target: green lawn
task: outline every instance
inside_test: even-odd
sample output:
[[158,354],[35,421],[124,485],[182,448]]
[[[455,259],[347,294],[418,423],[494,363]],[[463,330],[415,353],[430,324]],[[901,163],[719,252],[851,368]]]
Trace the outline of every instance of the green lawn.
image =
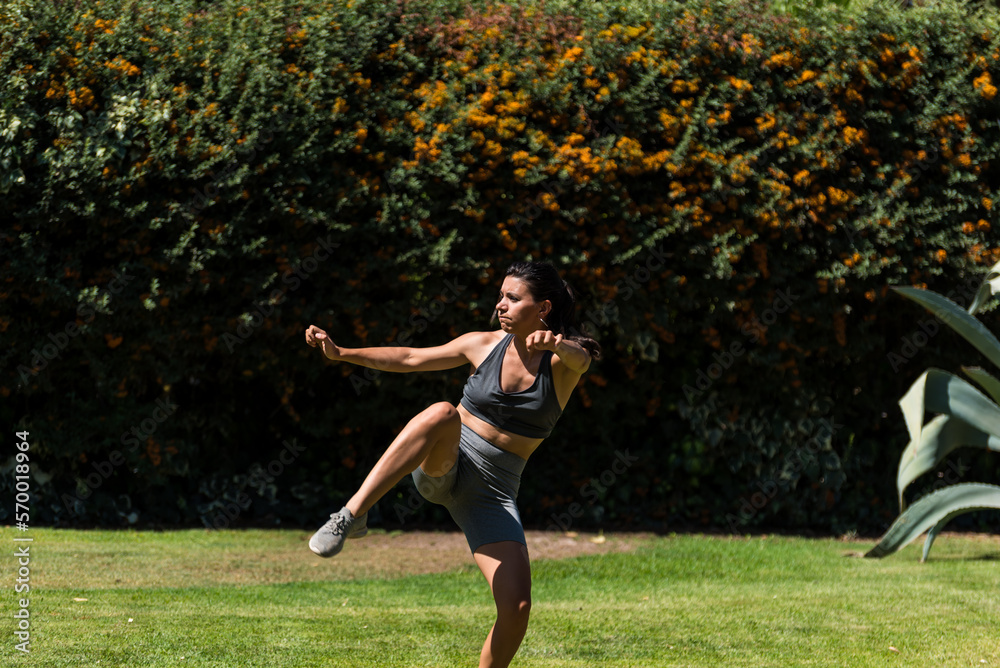
[[[31,655],[15,651],[16,569],[13,538],[25,535],[3,527],[0,538],[5,544],[2,664],[46,666],[269,666],[474,666],[483,637],[492,622],[492,602],[484,582],[470,561],[441,574],[406,575],[394,564],[380,577],[372,556],[352,541],[338,558],[325,562],[307,552],[302,531],[79,532],[31,530]],[[852,557],[873,544],[779,537],[745,539],[675,536],[636,541],[631,550],[556,561],[534,561],[533,620],[514,666],[1000,666],[1000,539],[944,535],[937,540],[927,564],[919,564],[919,544],[879,562]],[[404,556],[405,560],[435,560],[433,546]]]

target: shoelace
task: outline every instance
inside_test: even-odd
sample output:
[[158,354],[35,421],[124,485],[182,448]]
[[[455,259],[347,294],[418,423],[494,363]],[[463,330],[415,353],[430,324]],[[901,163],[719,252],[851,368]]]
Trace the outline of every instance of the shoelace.
[[348,519],[338,514],[333,514],[328,522],[320,530],[335,535],[341,535],[345,533],[348,522]]

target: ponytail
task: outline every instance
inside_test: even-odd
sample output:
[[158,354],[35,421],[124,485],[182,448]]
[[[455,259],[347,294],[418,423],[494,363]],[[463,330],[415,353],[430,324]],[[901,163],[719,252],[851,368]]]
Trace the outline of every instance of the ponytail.
[[562,326],[559,332],[564,338],[575,342],[582,346],[590,355],[593,360],[597,361],[601,359],[601,347],[597,341],[579,331],[576,326],[576,298],[575,293],[569,284],[565,282],[561,296],[562,302],[560,306],[560,322]]

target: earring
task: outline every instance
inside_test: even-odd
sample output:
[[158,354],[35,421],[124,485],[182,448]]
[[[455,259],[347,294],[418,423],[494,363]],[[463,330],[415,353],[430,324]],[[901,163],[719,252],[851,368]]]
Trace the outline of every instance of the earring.
[[539,316],[539,319],[542,323],[547,329],[551,329],[544,319],[541,318],[541,316]]

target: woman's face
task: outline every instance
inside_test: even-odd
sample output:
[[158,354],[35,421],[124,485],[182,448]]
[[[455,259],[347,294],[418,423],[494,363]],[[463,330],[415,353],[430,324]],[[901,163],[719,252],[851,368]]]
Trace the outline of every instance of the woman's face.
[[508,332],[518,330],[529,332],[545,327],[539,318],[545,318],[551,306],[549,301],[536,302],[532,296],[526,283],[520,279],[512,277],[506,277],[502,285],[496,308],[502,329]]

